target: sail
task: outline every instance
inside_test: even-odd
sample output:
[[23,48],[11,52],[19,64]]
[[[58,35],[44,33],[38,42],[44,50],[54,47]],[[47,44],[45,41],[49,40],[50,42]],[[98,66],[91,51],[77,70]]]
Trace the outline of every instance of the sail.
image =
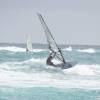
[[37,13],[39,14],[37,14],[42,25],[47,39],[48,45],[49,48],[51,52],[56,52],[56,59],[57,57],[60,61],[65,63],[65,60],[62,54],[61,50],[56,43],[53,36],[52,35],[50,31],[43,18],[41,14]]
[[26,46],[26,51],[32,51],[32,46],[31,37],[29,36],[27,37]]

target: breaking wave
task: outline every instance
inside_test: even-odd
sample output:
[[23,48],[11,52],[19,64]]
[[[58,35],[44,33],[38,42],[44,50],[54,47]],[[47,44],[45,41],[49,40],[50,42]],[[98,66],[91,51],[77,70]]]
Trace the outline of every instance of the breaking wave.
[[70,45],[68,48],[62,49],[68,51],[72,51],[72,47]]
[[[12,46],[8,46],[6,47],[0,47],[0,53],[2,57],[0,64],[0,86],[3,87],[1,86],[7,87],[5,86],[12,87],[34,87],[49,87],[66,88],[74,88],[93,89],[100,89],[100,67],[99,63],[96,62],[96,65],[95,62],[94,64],[95,60],[99,60],[99,56],[98,56],[94,54],[96,56],[92,59],[86,59],[80,64],[78,64],[71,68],[63,70],[59,68],[56,68],[51,66],[47,66],[46,64],[47,52],[44,53],[43,50],[44,51],[48,51],[45,49],[38,49],[34,48],[32,52],[43,52],[43,53],[34,53],[30,54],[22,53],[15,53],[13,54],[12,52],[26,52],[26,49],[21,47]],[[80,49],[76,51],[75,49],[72,49],[72,47],[69,47],[62,50],[72,51],[72,58],[75,59],[75,58],[78,59],[79,62],[82,62],[76,57],[80,57],[81,55],[81,53],[77,53],[77,52],[94,53],[96,52],[96,49],[91,49],[93,48],[87,49]],[[92,57],[92,55],[82,55],[84,57]],[[59,63],[55,60],[54,61],[55,63]],[[87,64],[89,60],[91,62],[88,64]],[[67,60],[67,56],[65,54],[65,56]],[[1,52],[3,51],[7,51],[8,52]],[[11,52],[10,54],[8,51],[12,51]],[[12,57],[11,60],[10,59],[9,61],[10,57]],[[83,63],[86,62],[86,64]],[[94,63],[91,63],[92,61]],[[23,59],[24,58],[26,59]]]
[[74,67],[69,69],[63,70],[49,66],[46,66],[45,63],[46,58],[42,59],[33,59],[33,58],[28,60],[20,62],[11,62],[1,63],[0,66],[0,86],[18,87],[42,87],[40,86],[49,87],[68,88],[79,88],[96,89],[100,89],[100,78],[99,80],[100,74],[100,65],[79,65],[79,64],[75,66]]
[[79,52],[90,53],[95,53],[96,52],[95,49],[90,48],[88,49],[82,49],[76,50]]
[[[7,47],[0,47],[0,50],[4,50],[14,52],[26,52],[26,48],[24,48],[13,46],[9,46]],[[46,49],[33,49],[32,53],[33,52],[39,52],[46,51]]]

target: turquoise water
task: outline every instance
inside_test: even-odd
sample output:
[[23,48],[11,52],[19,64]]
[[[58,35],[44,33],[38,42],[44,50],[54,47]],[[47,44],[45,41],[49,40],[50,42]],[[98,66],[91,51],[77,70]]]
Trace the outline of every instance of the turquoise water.
[[[33,45],[33,50],[34,51],[25,53],[25,47],[24,45],[16,44],[11,44],[13,45],[8,44],[2,45],[4,44],[0,45],[0,100],[100,100],[100,47],[88,46],[73,46],[69,47],[64,45],[62,51],[66,60],[75,61],[77,62],[77,66],[76,64],[73,68],[63,70],[49,66],[45,65],[46,59],[49,53],[47,48],[45,47],[47,46],[39,45]],[[55,59],[54,62],[58,62]]]
[[9,100],[7,99],[12,100],[100,100],[100,96],[98,96],[100,93],[100,92],[92,90],[91,91],[87,90],[72,89],[68,89],[64,90],[53,88],[40,88],[36,87],[38,88],[22,88],[14,89],[10,88],[2,89],[4,91],[0,91],[1,96],[0,97],[1,100]]

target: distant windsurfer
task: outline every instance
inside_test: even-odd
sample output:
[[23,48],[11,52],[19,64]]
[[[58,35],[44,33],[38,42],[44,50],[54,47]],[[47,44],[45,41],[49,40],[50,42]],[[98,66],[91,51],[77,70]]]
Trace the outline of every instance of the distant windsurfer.
[[26,52],[30,52],[34,49],[32,49],[32,44],[30,35],[27,36],[26,45]]
[[26,52],[29,52],[28,48],[26,46]]
[[55,54],[57,53],[54,52],[50,53],[49,57],[47,59],[46,64],[49,65],[56,67],[56,66],[52,61],[55,56]]

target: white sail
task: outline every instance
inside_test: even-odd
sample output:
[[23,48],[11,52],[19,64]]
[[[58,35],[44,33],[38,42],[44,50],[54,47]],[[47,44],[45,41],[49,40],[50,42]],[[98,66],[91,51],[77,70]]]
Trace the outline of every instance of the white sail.
[[31,37],[29,36],[27,37],[26,46],[26,51],[32,51],[32,46]]
[[65,62],[65,60],[60,49],[56,43],[50,31],[43,18],[41,15],[42,14],[37,13],[39,14],[37,14],[42,25],[47,39],[48,45],[49,48],[51,52],[56,52],[56,59],[57,57],[60,61]]

